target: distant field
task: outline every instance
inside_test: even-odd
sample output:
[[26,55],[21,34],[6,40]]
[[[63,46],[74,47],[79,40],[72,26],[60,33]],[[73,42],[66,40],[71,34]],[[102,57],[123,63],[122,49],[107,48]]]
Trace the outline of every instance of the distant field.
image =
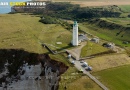
[[101,71],[94,73],[93,74],[101,81],[109,88],[111,89],[109,90],[129,90],[130,88],[130,65],[125,65],[127,66],[123,66],[119,67],[106,70]]
[[126,12],[130,12],[130,5],[119,5],[119,7],[120,7],[122,11]]
[[[106,6],[106,5],[130,5],[130,0],[50,0],[54,2],[71,2],[72,4],[80,4],[81,7],[86,7],[86,6]],[[40,0],[40,1],[46,1],[46,0]],[[39,1],[39,0],[38,0]]]
[[102,18],[100,19],[105,20],[109,22],[114,23],[125,26],[126,27],[130,27],[130,18]]
[[115,5],[130,5],[130,1],[128,0],[87,0],[89,1],[85,0],[83,1],[73,1],[70,3],[75,4],[80,4],[81,7],[92,6],[102,6]]

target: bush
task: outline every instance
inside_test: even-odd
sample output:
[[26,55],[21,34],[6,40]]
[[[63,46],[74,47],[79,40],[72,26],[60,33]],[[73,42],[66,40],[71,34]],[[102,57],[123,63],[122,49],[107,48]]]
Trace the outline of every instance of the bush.
[[130,14],[128,16],[130,19]]
[[[111,6],[110,8],[106,7],[97,8],[81,7],[78,5],[73,5],[69,3],[51,3],[49,4],[48,4],[45,11],[44,10],[44,14],[46,14],[50,16],[64,19],[71,20],[75,20],[75,19],[82,22],[83,21],[87,20],[88,19],[94,18],[107,17],[119,17],[121,13],[120,14],[120,10],[116,10],[116,13],[115,11],[111,11],[111,10],[113,7]],[[115,7],[114,8],[115,10]]]
[[46,24],[54,24],[58,23],[56,18],[53,18],[49,16],[42,16],[44,17],[40,17],[42,18],[38,21],[43,23]]

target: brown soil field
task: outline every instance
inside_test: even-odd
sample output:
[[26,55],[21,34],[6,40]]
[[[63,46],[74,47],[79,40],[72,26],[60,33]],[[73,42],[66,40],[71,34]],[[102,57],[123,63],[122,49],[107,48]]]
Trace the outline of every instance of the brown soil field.
[[116,67],[124,65],[130,64],[130,57],[125,54],[109,54],[111,55],[98,56],[95,58],[84,60],[87,62],[88,62],[89,65],[92,66],[93,70],[93,72],[95,72],[103,70],[110,68]]
[[[101,6],[114,5],[130,5],[130,0],[51,0],[49,1],[56,2],[69,2],[73,4],[80,4],[81,7],[92,6]],[[38,1],[48,1],[46,0],[35,0]]]

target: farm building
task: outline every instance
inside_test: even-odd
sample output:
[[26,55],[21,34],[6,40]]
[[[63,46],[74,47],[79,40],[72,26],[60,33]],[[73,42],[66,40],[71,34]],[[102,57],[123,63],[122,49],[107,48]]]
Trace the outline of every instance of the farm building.
[[123,40],[123,44],[128,44],[130,42],[124,41]]

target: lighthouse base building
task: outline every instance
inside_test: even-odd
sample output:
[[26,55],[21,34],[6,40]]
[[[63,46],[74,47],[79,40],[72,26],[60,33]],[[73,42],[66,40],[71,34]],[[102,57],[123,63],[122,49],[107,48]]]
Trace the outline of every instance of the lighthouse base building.
[[74,46],[78,46],[80,42],[81,43],[82,41],[86,41],[87,39],[86,35],[82,34],[79,35],[78,32],[78,25],[77,21],[74,21],[73,28],[73,34],[71,44]]

